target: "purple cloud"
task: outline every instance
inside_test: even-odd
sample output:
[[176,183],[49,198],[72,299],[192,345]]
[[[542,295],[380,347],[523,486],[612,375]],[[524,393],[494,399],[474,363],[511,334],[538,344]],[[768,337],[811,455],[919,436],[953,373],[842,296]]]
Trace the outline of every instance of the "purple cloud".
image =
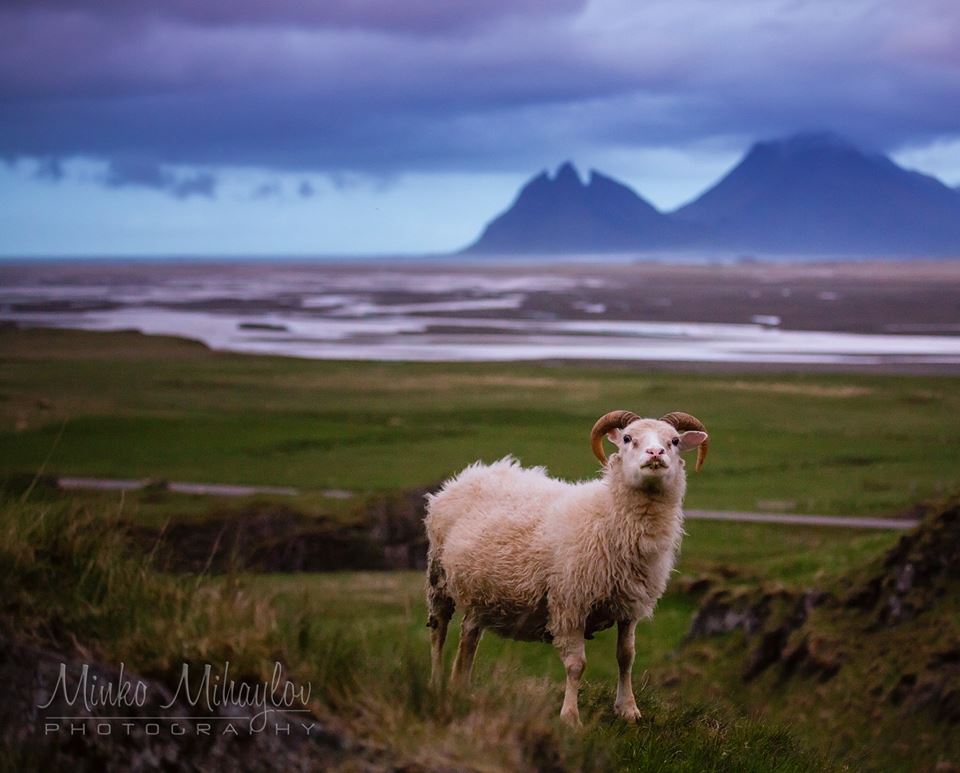
[[393,34],[408,33],[419,35],[449,34],[460,31],[468,33],[506,18],[529,18],[535,20],[582,10],[587,4],[586,0],[551,0],[550,4],[537,0],[445,0],[441,2],[434,0],[297,0],[173,0],[99,0],[93,3],[75,0],[6,0],[7,7],[19,12],[41,11],[108,19],[114,21],[149,19],[212,27],[273,26],[311,28],[372,30]]
[[[626,0],[450,2],[260,0],[106,0],[102,2],[9,0],[0,12],[0,157],[60,158],[79,155],[107,159],[141,158],[156,166],[240,166],[331,174],[333,179],[429,170],[527,171],[585,151],[677,145],[707,140],[738,144],[808,128],[827,127],[883,150],[960,134],[953,105],[960,102],[960,6],[950,0],[917,0],[907,10],[899,0],[866,0],[856,3],[735,0],[720,7],[707,0],[632,2]],[[194,181],[194,195],[213,195],[214,181]]]

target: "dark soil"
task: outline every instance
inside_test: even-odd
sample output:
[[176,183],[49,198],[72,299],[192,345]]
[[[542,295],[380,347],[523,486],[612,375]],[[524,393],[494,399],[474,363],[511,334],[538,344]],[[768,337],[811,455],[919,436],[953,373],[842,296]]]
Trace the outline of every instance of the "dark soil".
[[239,510],[217,511],[202,519],[191,518],[175,519],[160,530],[129,523],[126,528],[140,549],[155,554],[161,567],[173,571],[201,572],[205,571],[300,572],[355,570],[425,569],[427,541],[423,526],[425,494],[432,489],[428,487],[390,496],[381,496],[367,502],[356,519],[348,523],[322,515],[306,514],[285,503],[256,503]]

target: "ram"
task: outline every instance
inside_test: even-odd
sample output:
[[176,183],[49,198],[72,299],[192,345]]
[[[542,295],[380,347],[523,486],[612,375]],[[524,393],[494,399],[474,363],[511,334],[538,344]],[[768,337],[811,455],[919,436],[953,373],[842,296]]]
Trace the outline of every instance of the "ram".
[[[481,633],[487,629],[511,639],[553,642],[567,671],[561,717],[579,725],[578,689],[586,663],[584,639],[616,624],[619,676],[614,710],[623,718],[635,722],[640,716],[632,689],[635,629],[638,621],[650,617],[667,584],[681,542],[686,478],[682,453],[698,447],[697,470],[702,466],[710,443],[704,425],[690,414],[675,412],[653,420],[622,409],[602,415],[591,431],[591,448],[604,467],[600,479],[574,484],[549,477],[543,468],[524,469],[511,456],[489,465],[473,463],[428,497],[425,524],[429,541],[427,583],[433,683],[441,680],[443,648],[451,616],[458,607],[464,613],[451,681],[456,685],[468,681]],[[602,446],[605,437],[618,447],[608,461]]]

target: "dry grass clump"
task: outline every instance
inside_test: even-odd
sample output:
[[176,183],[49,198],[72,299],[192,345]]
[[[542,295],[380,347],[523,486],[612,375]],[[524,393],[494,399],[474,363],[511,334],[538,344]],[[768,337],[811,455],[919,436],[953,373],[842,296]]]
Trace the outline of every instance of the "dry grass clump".
[[118,525],[120,510],[106,518],[70,501],[38,502],[8,501],[0,505],[0,583],[5,590],[0,611],[0,632],[27,639],[55,650],[134,664],[142,674],[167,674],[184,662],[220,662],[227,660],[246,673],[257,674],[277,650],[276,618],[268,599],[251,593],[235,576],[213,583],[203,576],[167,575],[153,570],[152,557],[134,554]]

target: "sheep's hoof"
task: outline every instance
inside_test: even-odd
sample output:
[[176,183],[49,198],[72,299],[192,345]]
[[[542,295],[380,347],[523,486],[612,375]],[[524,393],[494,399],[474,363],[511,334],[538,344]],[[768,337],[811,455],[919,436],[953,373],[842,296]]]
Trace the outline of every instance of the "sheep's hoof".
[[629,723],[637,723],[641,719],[642,715],[636,705],[623,707],[615,706],[615,713],[624,720]]
[[582,729],[583,726],[577,709],[569,710],[571,709],[563,709],[560,714],[561,720],[570,727],[574,729]]

